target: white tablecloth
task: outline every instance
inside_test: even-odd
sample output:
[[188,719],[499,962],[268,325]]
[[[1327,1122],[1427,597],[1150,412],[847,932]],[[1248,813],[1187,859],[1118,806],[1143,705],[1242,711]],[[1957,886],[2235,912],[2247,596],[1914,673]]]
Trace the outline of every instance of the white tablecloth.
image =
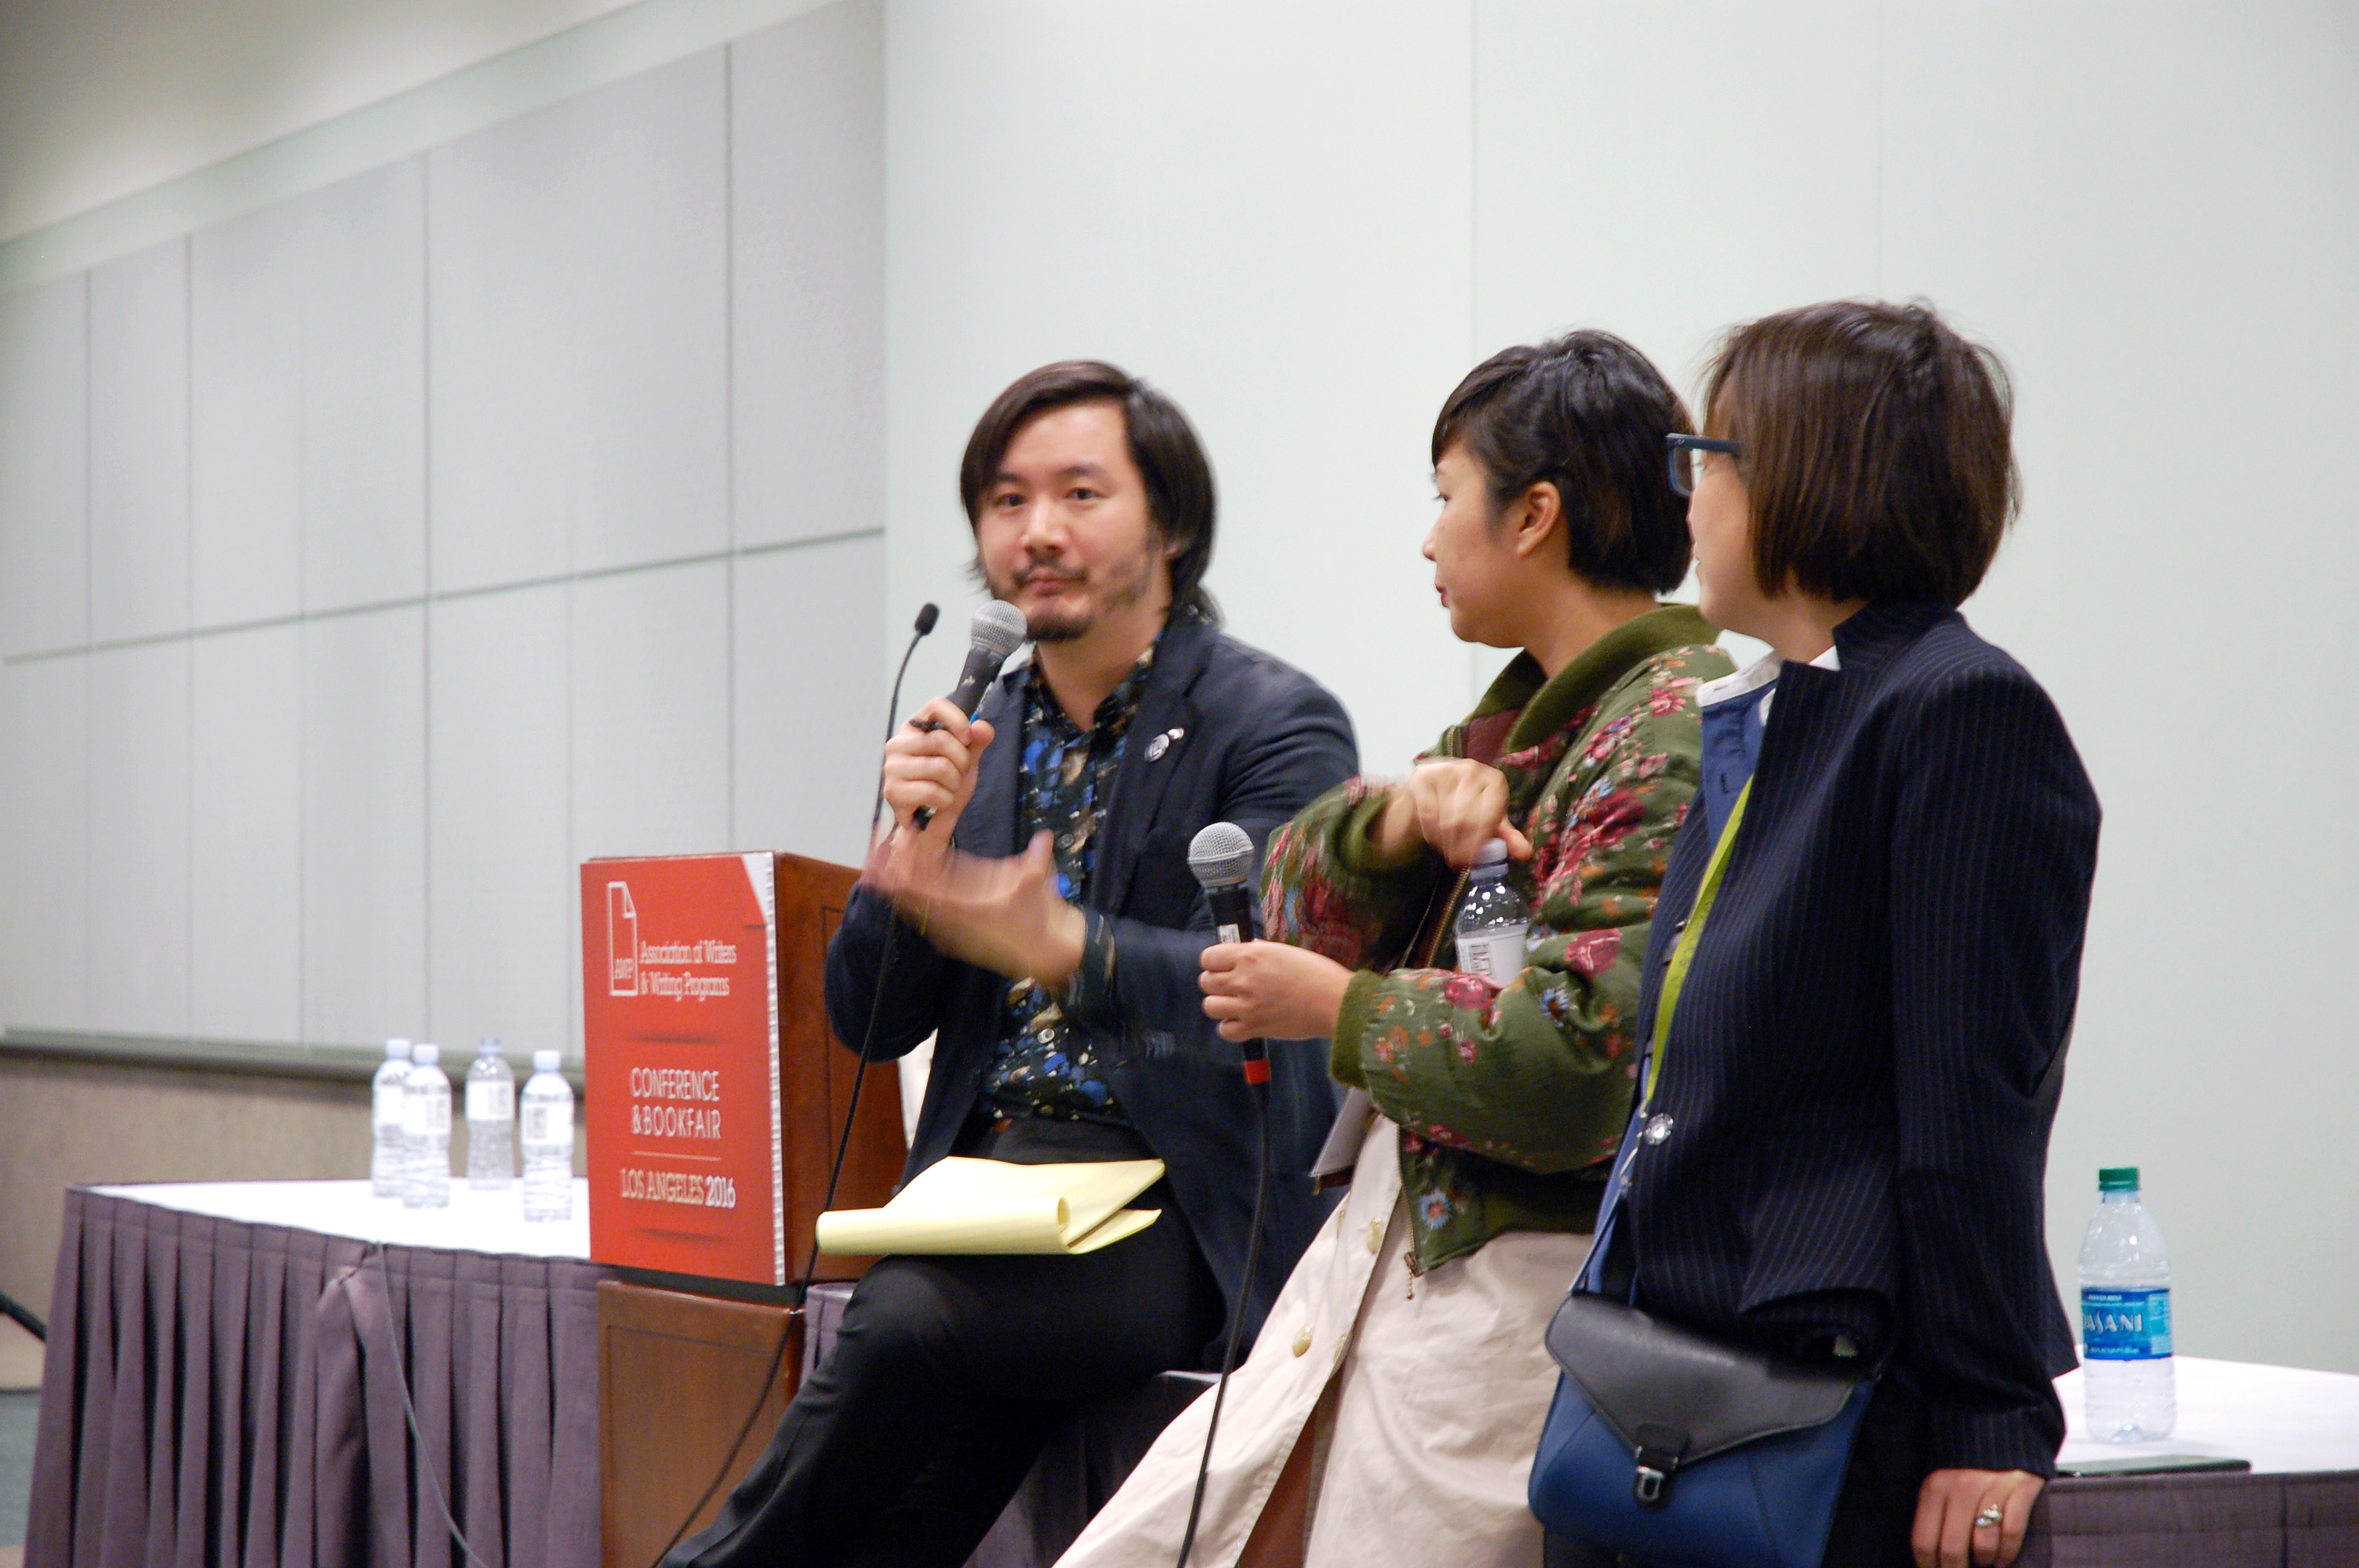
[[99,1186],[101,1194],[179,1211],[255,1224],[288,1226],[325,1235],[387,1244],[536,1257],[587,1259],[589,1249],[587,1179],[575,1177],[572,1217],[563,1222],[526,1222],[523,1218],[521,1184],[490,1194],[473,1192],[462,1178],[454,1178],[448,1208],[410,1210],[397,1199],[373,1198],[367,1180],[158,1184]]
[[2178,1421],[2171,1436],[2158,1442],[2125,1444],[2095,1441],[2086,1436],[2082,1374],[2077,1368],[2056,1380],[2068,1420],[2068,1437],[2060,1457],[2067,1461],[2146,1454],[2191,1454],[2246,1459],[2256,1473],[2359,1471],[2359,1376],[2181,1356],[2174,1357]]

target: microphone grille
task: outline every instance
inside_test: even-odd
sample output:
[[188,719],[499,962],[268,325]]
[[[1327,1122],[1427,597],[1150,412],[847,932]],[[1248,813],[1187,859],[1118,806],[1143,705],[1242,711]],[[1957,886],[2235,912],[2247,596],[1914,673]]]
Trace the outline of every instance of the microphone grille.
[[1003,661],[1014,654],[1027,639],[1028,631],[1025,617],[1019,610],[1005,601],[994,600],[975,610],[970,623],[971,646],[988,650]]
[[1215,822],[1200,830],[1191,839],[1188,858],[1190,870],[1203,889],[1237,886],[1250,881],[1254,871],[1254,846],[1246,832],[1228,822]]

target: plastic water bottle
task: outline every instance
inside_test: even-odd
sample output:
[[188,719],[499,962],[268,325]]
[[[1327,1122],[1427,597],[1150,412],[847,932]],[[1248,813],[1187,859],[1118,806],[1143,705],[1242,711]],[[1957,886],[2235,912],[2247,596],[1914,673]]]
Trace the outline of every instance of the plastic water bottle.
[[2087,1228],[2078,1260],[2082,1303],[2087,1432],[2093,1438],[2119,1442],[2151,1441],[2169,1435],[2176,1420],[2169,1266],[2162,1236],[2140,1201],[2137,1167],[2100,1169],[2101,1202]]
[[412,1064],[405,1088],[405,1131],[408,1152],[403,1191],[405,1208],[447,1207],[450,1200],[451,1095],[449,1080],[439,1064],[439,1045],[420,1043],[412,1048]]
[[1522,897],[1506,881],[1509,862],[1505,840],[1492,838],[1483,846],[1469,874],[1469,884],[1454,923],[1458,968],[1505,988],[1523,970],[1529,912]]
[[468,1132],[467,1179],[471,1191],[504,1190],[515,1184],[516,1087],[514,1075],[501,1053],[499,1039],[489,1036],[481,1042],[477,1059],[471,1065],[465,1087],[464,1111]]
[[385,1060],[373,1076],[372,1099],[373,1146],[371,1170],[372,1195],[380,1198],[401,1198],[407,1157],[405,1128],[405,1088],[409,1067],[410,1042],[397,1038],[386,1041]]
[[571,1219],[572,1209],[573,1093],[559,1071],[559,1052],[540,1049],[533,1054],[534,1072],[522,1095],[523,1199],[524,1218],[528,1221],[559,1221]]

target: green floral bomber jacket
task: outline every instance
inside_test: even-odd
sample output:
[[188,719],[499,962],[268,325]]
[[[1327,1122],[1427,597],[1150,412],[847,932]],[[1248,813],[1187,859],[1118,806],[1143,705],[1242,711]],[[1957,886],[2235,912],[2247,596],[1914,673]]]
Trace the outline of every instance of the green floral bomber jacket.
[[1332,1044],[1332,1072],[1341,1083],[1365,1087],[1379,1108],[1401,1127],[1401,1162],[1418,1272],[1476,1250],[1503,1230],[1586,1231],[1593,1226],[1606,1173],[1632,1105],[1640,973],[1660,878],[1701,773],[1696,687],[1734,670],[1705,622],[1688,606],[1665,605],[1623,624],[1547,678],[1528,654],[1516,657],[1473,710],[1425,757],[1488,756],[1509,783],[1509,816],[1534,843],[1534,858],[1509,873],[1533,910],[1525,972],[1504,989],[1451,968],[1455,951],[1445,932],[1430,968],[1399,968],[1429,921],[1454,905],[1462,879],[1429,849],[1388,862],[1367,838],[1391,786],[1355,778],[1318,800],[1271,838],[1262,884],[1264,929],[1270,937],[1319,952],[1353,969]]

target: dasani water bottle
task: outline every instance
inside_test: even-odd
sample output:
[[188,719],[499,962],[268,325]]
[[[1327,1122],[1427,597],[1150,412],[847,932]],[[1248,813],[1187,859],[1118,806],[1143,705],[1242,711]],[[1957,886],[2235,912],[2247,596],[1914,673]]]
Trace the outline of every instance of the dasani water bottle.
[[1470,871],[1468,886],[1454,924],[1457,968],[1505,988],[1523,971],[1529,912],[1521,895],[1506,881],[1509,861],[1505,841],[1495,838],[1484,843]]
[[408,1152],[405,1132],[405,1088],[409,1067],[410,1041],[396,1038],[386,1041],[385,1059],[372,1079],[372,1117],[373,1146],[371,1170],[372,1195],[380,1198],[401,1198]]
[[412,1049],[412,1063],[405,1087],[405,1132],[408,1148],[403,1193],[405,1208],[447,1207],[450,1200],[451,1093],[449,1080],[439,1064],[439,1045],[420,1043]]
[[2101,1202],[2086,1230],[2078,1262],[2082,1303],[2087,1434],[2104,1441],[2139,1442],[2168,1437],[2176,1422],[2169,1263],[2159,1230],[2141,1203],[2137,1167],[2100,1169]]
[[513,1185],[515,1179],[516,1091],[514,1075],[500,1052],[498,1038],[484,1038],[466,1078],[464,1109],[468,1133],[467,1178],[470,1190],[500,1190]]
[[523,1195],[524,1218],[528,1221],[560,1221],[571,1218],[572,1192],[573,1098],[571,1087],[559,1072],[559,1052],[540,1049],[533,1054],[534,1072],[522,1095]]

